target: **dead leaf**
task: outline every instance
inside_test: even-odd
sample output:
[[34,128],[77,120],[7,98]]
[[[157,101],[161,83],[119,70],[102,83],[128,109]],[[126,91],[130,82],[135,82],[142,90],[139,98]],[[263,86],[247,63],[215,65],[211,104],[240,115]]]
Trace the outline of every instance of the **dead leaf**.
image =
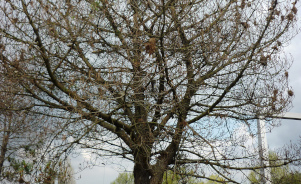
[[145,42],[145,46],[146,54],[147,52],[150,56],[151,55],[155,52],[156,48],[156,39],[154,38],[150,38],[148,42],[146,44]]

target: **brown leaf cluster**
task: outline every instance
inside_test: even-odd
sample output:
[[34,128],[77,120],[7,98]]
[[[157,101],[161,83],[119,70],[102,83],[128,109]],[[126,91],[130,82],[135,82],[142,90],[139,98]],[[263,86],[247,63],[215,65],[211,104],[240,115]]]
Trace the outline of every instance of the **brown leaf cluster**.
[[146,53],[149,53],[147,54],[151,55],[155,52],[156,48],[156,39],[154,38],[150,38],[148,42],[144,44],[145,46]]
[[269,57],[265,57],[263,54],[260,58],[260,64],[264,65],[262,66],[267,66],[268,58]]

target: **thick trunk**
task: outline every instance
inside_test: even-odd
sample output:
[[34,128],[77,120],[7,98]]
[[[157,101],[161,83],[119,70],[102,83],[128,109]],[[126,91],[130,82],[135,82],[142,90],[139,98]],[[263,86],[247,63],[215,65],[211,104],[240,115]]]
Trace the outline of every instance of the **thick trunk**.
[[164,170],[156,171],[151,172],[150,170],[145,168],[146,167],[141,164],[135,164],[134,168],[134,172],[135,184],[161,184],[163,180],[163,178]]
[[[133,139],[137,145],[136,149],[133,150],[134,154],[135,165],[134,166],[134,176],[135,184],[150,184],[150,180],[152,176],[150,161],[151,150],[154,138],[151,130],[149,125],[146,122],[145,118],[142,115],[140,118],[136,120],[137,123],[135,129],[136,127],[136,135]],[[137,114],[141,114],[145,112],[144,107],[141,107],[137,108]]]
[[[156,167],[154,171],[153,170],[153,175],[150,181],[150,184],[162,184],[164,173],[166,171],[166,167],[162,168],[160,168]],[[159,166],[163,167],[161,166],[165,165],[163,166],[168,166],[164,163],[162,163],[163,164]]]
[[136,150],[134,150],[134,158],[135,162],[134,169],[134,176],[135,184],[150,184],[151,173],[149,160],[150,162],[150,151],[151,153],[150,147],[151,147],[146,140],[149,140],[149,136],[147,136],[147,131],[146,127],[142,126],[144,125],[143,123],[138,125],[137,128],[137,132],[139,132],[138,136],[136,140],[137,146]]
[[151,173],[149,169],[146,168],[146,166],[142,166],[145,164],[137,163],[136,163],[134,167],[134,178],[135,184],[150,184]]
[[142,150],[144,149],[139,149],[141,150],[136,153],[135,159],[134,172],[135,184],[162,184],[164,173],[166,170],[169,163],[174,163],[173,160],[174,154],[162,153],[160,157],[157,158],[157,162],[156,164],[151,166],[150,163],[150,156],[144,152],[144,154]]
[[157,176],[152,177],[150,183],[151,184],[162,184],[164,172],[161,174],[162,173],[155,175]]

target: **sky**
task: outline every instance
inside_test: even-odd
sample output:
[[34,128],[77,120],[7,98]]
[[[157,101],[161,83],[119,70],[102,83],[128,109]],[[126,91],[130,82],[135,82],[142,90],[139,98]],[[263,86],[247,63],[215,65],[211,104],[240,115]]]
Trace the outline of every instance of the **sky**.
[[[118,174],[123,170],[124,166],[132,169],[133,164],[126,162],[121,162],[120,160],[120,165],[112,165],[107,163],[101,164],[100,162],[100,166],[97,166],[90,169],[89,168],[75,175],[76,183],[79,184],[110,184],[113,180],[117,178]],[[289,83],[292,88],[294,92],[293,107],[289,112],[300,113],[301,115],[301,33],[292,40],[290,44],[284,51],[292,56],[294,61],[289,71]],[[274,149],[279,148],[291,142],[301,141],[301,121],[293,120],[281,120],[281,126],[273,128],[272,131],[267,133],[267,137],[268,145],[270,149]],[[84,157],[82,155],[81,157],[71,158],[73,167],[75,171],[78,170],[78,164],[83,161]],[[301,28],[301,16],[300,12],[298,16],[299,18],[298,23]]]
[[[75,178],[76,184],[109,184],[117,178],[119,173],[124,172],[127,168],[129,172],[130,171],[131,171],[133,167],[133,164],[128,161],[123,160],[119,159],[114,159],[114,163],[119,163],[117,164],[110,164],[111,160],[106,161],[108,162],[99,160],[98,162],[98,166],[94,166],[93,168],[88,168],[78,173],[75,173]],[[75,171],[78,170],[78,166],[85,160],[84,156],[77,156],[79,157],[71,158],[72,162],[72,165]]]
[[[297,113],[301,113],[301,34],[298,34],[291,42],[289,46],[285,49],[286,53],[290,53],[293,57],[294,61],[289,71],[289,83],[293,90],[294,94],[293,104],[293,108],[289,112]],[[300,141],[301,137],[301,121],[293,120],[281,120],[281,126],[273,129],[272,132],[267,134],[268,142],[270,148],[275,148],[290,142],[291,141]],[[301,13],[299,13],[299,27],[301,24]]]

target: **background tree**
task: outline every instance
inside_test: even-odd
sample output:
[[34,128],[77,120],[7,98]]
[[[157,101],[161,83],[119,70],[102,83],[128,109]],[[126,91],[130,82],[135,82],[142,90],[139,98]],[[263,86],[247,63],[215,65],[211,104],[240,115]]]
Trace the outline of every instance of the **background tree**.
[[[286,111],[290,106],[293,92],[288,85],[288,70],[291,61],[282,54],[283,47],[296,33],[296,1],[258,0],[251,1],[239,0],[213,0],[207,1],[187,0],[69,0],[5,0],[0,3],[0,22],[1,46],[0,57],[1,65],[8,73],[19,74],[15,81],[23,87],[25,96],[32,98],[34,111],[55,118],[58,123],[53,122],[53,133],[63,140],[55,147],[58,153],[70,152],[77,145],[101,158],[115,156],[130,160],[134,163],[134,173],[135,183],[162,183],[164,171],[185,165],[195,169],[194,177],[208,178],[213,172],[228,181],[235,182],[233,172],[253,169],[256,155],[244,146],[246,140],[244,136],[234,138],[235,131],[243,124],[247,125],[251,134],[254,133],[254,119]],[[292,162],[299,159],[300,155],[291,150],[285,162]]]
[[224,183],[224,179],[220,177],[217,175],[212,175],[208,178],[211,180],[204,182],[199,183],[201,184],[213,184]]
[[116,179],[112,182],[110,183],[113,184],[134,184],[134,177],[132,173],[120,173]]
[[36,121],[42,121],[45,119],[30,113],[26,109],[30,103],[28,99],[15,95],[21,91],[20,86],[10,77],[8,79],[1,69],[0,78],[0,142],[1,149],[0,156],[0,180],[3,182],[11,181],[20,183],[29,181],[34,172],[34,165],[37,160],[32,159],[38,154],[37,152],[42,143],[40,142],[42,137],[36,125]]
[[[271,183],[274,184],[296,184],[301,182],[301,174],[298,172],[294,172],[294,171],[290,169],[289,165],[285,165],[283,164],[283,160],[274,152],[270,152],[269,155],[269,163],[271,167],[272,165],[271,172]],[[257,174],[261,172],[258,170],[250,172],[249,177],[250,183],[253,184],[260,184],[260,174]],[[277,166],[282,166],[280,167],[275,167]]]
[[[183,173],[188,173],[185,170],[181,169],[182,173],[177,173],[173,171],[169,170],[164,173],[163,180],[162,184],[176,184],[180,183],[195,184],[202,184],[201,182],[194,178]],[[133,173],[120,173],[118,176],[111,184],[134,184],[134,178]],[[215,179],[217,179],[214,177],[209,177]],[[189,172],[191,174],[194,172]]]
[[76,182],[74,176],[74,170],[71,164],[71,163],[70,159],[69,159],[65,160],[65,161],[61,163],[60,168],[58,174],[58,184],[75,184]]
[[[71,166],[69,162],[63,159],[49,149],[54,136],[50,134],[52,127],[48,125],[50,122],[49,117],[37,114],[32,112],[32,103],[28,97],[24,96],[23,89],[15,79],[21,76],[16,72],[10,73],[3,68],[0,68],[0,145],[1,149],[0,154],[0,179],[1,183],[54,183],[57,178],[59,183],[72,184],[73,175]],[[59,168],[56,166],[59,161]]]

